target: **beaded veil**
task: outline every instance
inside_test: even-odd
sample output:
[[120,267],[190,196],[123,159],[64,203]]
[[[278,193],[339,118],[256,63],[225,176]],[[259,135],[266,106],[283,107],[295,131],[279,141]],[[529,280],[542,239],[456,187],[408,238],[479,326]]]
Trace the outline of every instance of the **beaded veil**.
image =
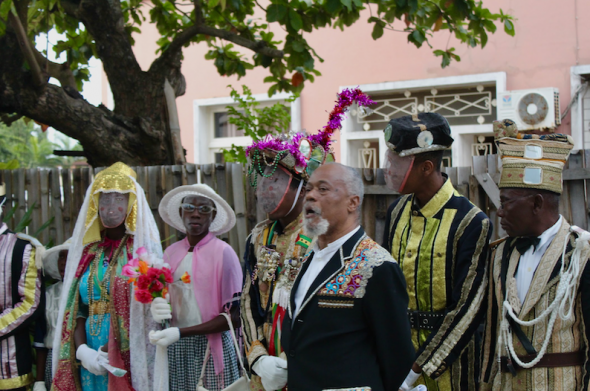
[[[128,213],[125,222],[127,234],[133,235],[133,252],[144,246],[150,254],[154,254],[157,258],[162,259],[162,251],[159,232],[151,210],[147,202],[144,191],[135,179],[135,172],[129,167],[120,162],[115,164],[96,175],[95,179],[88,189],[73,232],[66,268],[62,295],[60,301],[60,306],[53,346],[58,353],[61,345],[62,330],[64,315],[67,306],[68,294],[76,278],[76,274],[84,249],[87,245],[101,240],[100,232],[103,228],[98,217],[98,199],[101,192],[117,192],[129,194]],[[133,388],[137,390],[152,390],[153,381],[167,389],[168,381],[167,373],[162,373],[162,368],[154,368],[154,349],[147,339],[148,331],[156,326],[143,305],[135,300],[130,301],[130,325],[129,342],[131,346],[131,372]],[[53,354],[53,373],[58,368],[59,354]]]

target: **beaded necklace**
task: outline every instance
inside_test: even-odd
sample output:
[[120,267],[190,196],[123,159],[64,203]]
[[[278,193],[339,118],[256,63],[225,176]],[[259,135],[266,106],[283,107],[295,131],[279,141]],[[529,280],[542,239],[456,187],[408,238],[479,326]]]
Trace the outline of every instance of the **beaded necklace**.
[[[116,264],[122,248],[126,246],[128,235],[125,235],[114,253],[114,255],[108,264],[101,279],[99,281],[99,265],[102,265],[104,261],[104,247],[99,247],[95,258],[91,261],[88,282],[89,318],[89,332],[91,336],[99,336],[102,326],[104,316],[99,316],[105,314],[107,310],[109,302],[108,291],[108,287],[112,271]],[[98,283],[99,293],[99,299],[94,301],[94,296],[95,278]],[[93,316],[98,313],[98,316]]]
[[[252,159],[252,163],[249,169],[248,174],[249,182],[252,187],[257,188],[257,173],[264,177],[269,178],[274,174],[278,166],[278,162],[282,159],[283,155],[287,153],[287,151],[278,151],[274,159],[271,163],[268,162],[265,155],[260,153],[259,149],[255,149]],[[273,166],[271,174],[264,174],[265,167],[262,166],[261,161],[263,161],[266,166]],[[254,175],[254,179],[252,179],[253,173]]]

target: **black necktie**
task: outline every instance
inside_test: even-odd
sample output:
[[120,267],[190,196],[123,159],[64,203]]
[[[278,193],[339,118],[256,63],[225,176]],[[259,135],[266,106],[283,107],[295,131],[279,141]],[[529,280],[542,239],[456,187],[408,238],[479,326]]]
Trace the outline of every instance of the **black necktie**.
[[532,245],[535,250],[536,248],[540,242],[540,238],[536,237],[518,237],[515,245],[518,252],[522,255],[523,255]]

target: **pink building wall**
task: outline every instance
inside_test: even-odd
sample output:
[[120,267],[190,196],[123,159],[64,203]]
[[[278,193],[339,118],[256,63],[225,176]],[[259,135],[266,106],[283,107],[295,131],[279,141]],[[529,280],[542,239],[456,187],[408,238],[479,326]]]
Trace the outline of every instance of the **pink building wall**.
[[[506,72],[506,90],[552,87],[559,87],[562,111],[571,100],[570,81],[570,67],[590,63],[590,25],[583,16],[590,16],[590,2],[585,0],[564,0],[557,2],[546,0],[486,0],[483,4],[494,12],[501,8],[515,17],[516,37],[511,37],[504,33],[501,25],[495,34],[491,35],[485,49],[466,47],[451,39],[450,45],[455,47],[462,60],[442,70],[439,60],[426,45],[419,49],[407,42],[405,33],[387,31],[381,39],[374,41],[370,35],[373,26],[366,23],[368,12],[352,27],[344,31],[328,28],[305,35],[309,43],[325,59],[324,63],[316,62],[316,67],[323,74],[313,83],[307,83],[301,96],[302,128],[311,133],[325,125],[336,94],[341,86],[453,76],[493,72]],[[183,143],[189,163],[194,161],[193,100],[229,96],[228,84],[238,87],[242,84],[248,85],[254,94],[266,92],[269,85],[262,82],[268,71],[257,68],[240,80],[236,78],[219,76],[212,62],[203,59],[208,47],[202,44],[185,49],[182,71],[187,80],[187,93],[177,100]],[[141,34],[136,37],[135,52],[143,69],[147,69],[155,57],[156,41],[159,37],[155,27],[144,25]],[[435,49],[445,49],[450,34],[446,31],[438,34],[430,41]],[[557,131],[571,133],[569,115]],[[337,159],[340,151],[336,147]]]

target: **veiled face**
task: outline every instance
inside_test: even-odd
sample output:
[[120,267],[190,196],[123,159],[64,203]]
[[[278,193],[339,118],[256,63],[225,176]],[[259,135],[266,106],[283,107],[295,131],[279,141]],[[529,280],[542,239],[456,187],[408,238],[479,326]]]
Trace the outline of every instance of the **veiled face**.
[[396,153],[388,149],[385,157],[384,178],[388,187],[393,190],[402,194],[406,194],[409,193],[404,191],[412,169],[414,160],[414,156],[401,157]]
[[129,195],[116,192],[111,192],[107,193],[101,193],[99,200],[99,215],[102,223],[105,228],[115,228],[121,225],[125,221],[129,200]]
[[[256,193],[258,201],[264,212],[272,215],[279,210],[279,208],[285,199],[292,177],[287,171],[287,170],[279,166],[270,177],[259,177]],[[264,174],[269,176],[272,172],[272,167],[266,167]],[[287,209],[291,207],[291,204],[288,204]],[[291,196],[291,203],[293,201]]]

